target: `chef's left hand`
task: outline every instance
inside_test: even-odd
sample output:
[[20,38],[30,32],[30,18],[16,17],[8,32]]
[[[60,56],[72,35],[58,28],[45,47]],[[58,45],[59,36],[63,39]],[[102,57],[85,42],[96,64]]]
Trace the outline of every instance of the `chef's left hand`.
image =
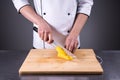
[[78,45],[78,41],[77,36],[73,35],[73,34],[69,35],[68,35],[65,42],[65,48],[72,52],[76,49]]

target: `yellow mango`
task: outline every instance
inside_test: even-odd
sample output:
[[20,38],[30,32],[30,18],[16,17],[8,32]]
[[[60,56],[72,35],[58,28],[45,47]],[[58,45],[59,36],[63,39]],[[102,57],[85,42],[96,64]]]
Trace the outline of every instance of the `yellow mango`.
[[67,54],[59,45],[58,47],[57,45],[56,50],[58,53],[58,55],[57,56],[61,58],[63,58],[67,60],[72,60],[73,58],[71,56],[67,55]]

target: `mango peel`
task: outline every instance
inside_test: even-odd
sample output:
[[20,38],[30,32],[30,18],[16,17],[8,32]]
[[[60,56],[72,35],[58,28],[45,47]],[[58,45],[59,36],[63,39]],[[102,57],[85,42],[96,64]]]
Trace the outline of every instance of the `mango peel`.
[[56,46],[56,51],[58,52],[57,56],[64,59],[68,60],[72,60],[73,58],[71,56],[67,55],[68,54],[64,51],[65,50],[60,47],[60,46]]

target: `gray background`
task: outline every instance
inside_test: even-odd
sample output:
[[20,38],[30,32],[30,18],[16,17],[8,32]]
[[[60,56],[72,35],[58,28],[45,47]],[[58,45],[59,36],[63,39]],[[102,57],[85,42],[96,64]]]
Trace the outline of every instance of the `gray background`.
[[[93,6],[91,15],[89,18],[87,23],[84,27],[81,33],[81,48],[92,48],[96,50],[101,50],[112,49],[116,50],[120,49],[120,35],[119,37],[120,23],[119,21],[120,17],[120,12],[119,5],[120,1],[118,0],[94,0],[94,6]],[[32,23],[27,20],[21,15],[16,12],[16,10],[13,5],[12,0],[2,0],[0,3],[0,49],[15,50],[24,50],[32,48]]]

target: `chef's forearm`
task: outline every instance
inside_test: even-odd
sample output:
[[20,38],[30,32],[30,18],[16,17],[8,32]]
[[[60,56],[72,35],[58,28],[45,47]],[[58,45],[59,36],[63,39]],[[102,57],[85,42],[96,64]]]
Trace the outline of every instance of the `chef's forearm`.
[[42,17],[37,14],[36,13],[33,8],[29,5],[27,5],[25,6],[20,9],[20,13],[26,18],[33,23],[39,25],[42,21]]
[[70,34],[71,35],[75,37],[78,37],[80,32],[81,32],[82,29],[88,18],[88,16],[84,14],[79,13],[79,15],[78,13],[75,21],[75,22],[71,31]]

